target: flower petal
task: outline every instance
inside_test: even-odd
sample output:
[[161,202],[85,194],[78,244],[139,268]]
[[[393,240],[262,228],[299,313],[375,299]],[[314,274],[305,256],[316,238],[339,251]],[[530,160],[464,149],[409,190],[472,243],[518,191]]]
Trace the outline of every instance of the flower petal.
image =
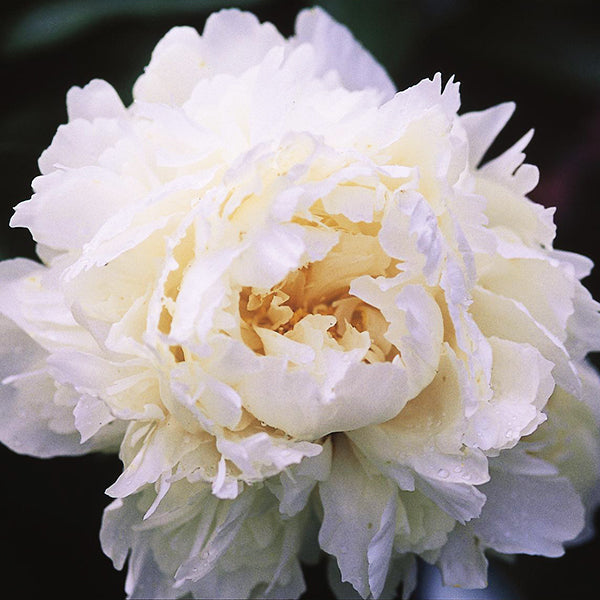
[[491,461],[491,480],[481,488],[488,498],[479,519],[472,523],[473,532],[487,545],[502,553],[540,554],[546,556],[561,556],[564,552],[564,543],[576,537],[584,526],[584,510],[579,496],[568,479],[545,472],[549,465],[544,466],[539,459],[535,460],[520,451],[511,450],[505,452],[498,458]]
[[473,535],[470,526],[457,525],[455,529],[449,534],[447,542],[444,546],[437,564],[441,570],[444,585],[472,589],[482,589],[488,587],[487,572],[488,563],[478,539]]
[[317,75],[322,75],[333,69],[337,71],[344,86],[352,90],[357,90],[372,87],[380,91],[383,100],[387,100],[393,96],[396,90],[394,85],[385,71],[374,59],[354,38],[348,29],[335,21],[324,11],[318,7],[300,11],[296,23],[296,43],[309,43],[313,46],[320,61],[320,65]]
[[383,588],[389,565],[394,537],[397,494],[393,487],[382,477],[368,475],[355,455],[350,442],[342,438],[337,438],[330,478],[318,485],[324,513],[319,535],[319,541],[323,549],[336,557],[343,581],[349,581],[363,598],[378,596]]

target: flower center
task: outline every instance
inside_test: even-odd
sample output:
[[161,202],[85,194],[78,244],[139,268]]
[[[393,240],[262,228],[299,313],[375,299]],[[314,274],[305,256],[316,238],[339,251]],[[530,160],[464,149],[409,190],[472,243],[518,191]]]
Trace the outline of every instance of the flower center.
[[257,353],[263,355],[267,353],[260,335],[260,330],[267,329],[294,340],[296,326],[310,315],[331,316],[331,325],[326,329],[330,339],[345,350],[350,350],[359,338],[355,334],[366,332],[370,339],[370,346],[363,360],[368,363],[390,361],[399,353],[396,347],[387,340],[385,336],[389,325],[379,310],[349,293],[349,286],[344,282],[336,287],[333,282],[327,281],[323,287],[315,290],[313,266],[310,265],[292,273],[278,285],[265,293],[250,287],[242,288],[239,299],[242,337],[245,343]]

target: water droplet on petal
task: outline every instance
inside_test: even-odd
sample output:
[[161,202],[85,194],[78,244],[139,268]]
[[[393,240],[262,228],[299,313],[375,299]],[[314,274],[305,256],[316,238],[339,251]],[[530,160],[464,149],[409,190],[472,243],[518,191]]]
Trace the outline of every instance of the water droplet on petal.
[[440,469],[438,472],[438,476],[443,479],[444,479],[448,478],[449,474],[449,472],[445,469]]

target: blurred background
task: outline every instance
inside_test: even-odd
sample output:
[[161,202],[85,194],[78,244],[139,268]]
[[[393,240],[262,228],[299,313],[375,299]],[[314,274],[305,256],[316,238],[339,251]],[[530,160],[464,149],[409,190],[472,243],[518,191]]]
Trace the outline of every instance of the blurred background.
[[[83,85],[93,78],[104,78],[114,85],[127,105],[131,100],[131,86],[149,60],[154,45],[172,26],[186,24],[202,29],[209,12],[228,6],[246,8],[274,24],[286,35],[292,34],[295,15],[300,9],[317,3],[346,25],[386,68],[400,90],[440,71],[446,81],[453,74],[461,84],[462,111],[486,108],[509,99],[517,102],[517,111],[491,151],[491,155],[509,146],[532,127],[537,131],[527,150],[528,161],[539,166],[542,180],[530,197],[541,204],[558,207],[555,217],[558,228],[556,247],[582,253],[599,262],[600,184],[600,23],[595,0],[329,0],[310,2],[295,0],[47,0],[27,1],[5,1],[0,10],[0,63],[1,67],[0,154],[1,175],[0,258],[35,255],[28,232],[7,227],[13,206],[31,195],[30,181],[37,175],[37,157],[49,144],[58,125],[66,121],[65,94],[72,85]],[[99,547],[98,534],[102,511],[109,499],[102,493],[121,472],[117,457],[95,456],[41,460],[16,456],[1,446],[3,477],[0,530],[6,554],[2,562],[3,591],[12,586],[22,597],[103,598],[123,598],[124,574],[115,571]],[[540,599],[589,597],[599,586],[600,544],[598,538],[568,551],[564,558],[519,557],[513,565],[494,565],[494,595],[482,592],[467,597]],[[304,598],[328,598],[323,569],[307,569],[308,590]],[[600,267],[584,282],[596,298],[600,298]],[[431,587],[419,591],[420,597],[442,597],[442,592]]]

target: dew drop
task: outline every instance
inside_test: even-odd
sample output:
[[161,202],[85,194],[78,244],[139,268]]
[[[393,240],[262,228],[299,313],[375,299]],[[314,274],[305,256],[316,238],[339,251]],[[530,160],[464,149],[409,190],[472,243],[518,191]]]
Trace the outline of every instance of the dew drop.
[[454,472],[457,473],[461,473],[463,469],[461,466],[457,466],[455,467],[454,468]]
[[449,472],[445,469],[440,469],[438,472],[438,476],[443,479],[444,479],[448,478],[449,474]]
[[512,438],[514,436],[514,432],[510,429],[506,431],[505,436],[507,438]]

